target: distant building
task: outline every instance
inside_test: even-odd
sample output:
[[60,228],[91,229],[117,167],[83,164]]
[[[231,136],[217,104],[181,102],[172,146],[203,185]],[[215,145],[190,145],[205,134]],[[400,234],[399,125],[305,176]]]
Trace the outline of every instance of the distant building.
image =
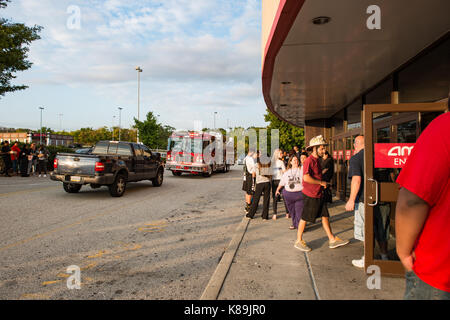
[[[34,143],[39,144],[41,140],[41,133],[22,133],[8,132],[6,133],[0,133],[0,142],[7,141],[11,142]],[[42,143],[46,145],[57,146],[68,146],[74,144],[74,137],[69,135],[63,135],[43,133],[42,136]]]

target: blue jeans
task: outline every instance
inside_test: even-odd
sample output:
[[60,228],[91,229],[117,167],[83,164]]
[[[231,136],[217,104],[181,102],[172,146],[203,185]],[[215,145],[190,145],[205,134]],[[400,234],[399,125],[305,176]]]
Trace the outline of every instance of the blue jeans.
[[424,282],[412,271],[406,273],[406,288],[404,298],[406,300],[450,300],[450,292],[443,291],[433,287]]

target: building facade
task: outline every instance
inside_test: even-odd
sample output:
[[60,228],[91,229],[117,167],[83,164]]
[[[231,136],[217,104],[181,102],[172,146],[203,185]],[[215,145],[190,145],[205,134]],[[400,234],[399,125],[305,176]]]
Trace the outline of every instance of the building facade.
[[450,9],[450,2],[443,0],[420,1],[416,0],[377,1],[355,0],[342,1],[324,0],[263,0],[262,44],[262,89],[267,108],[280,118],[296,126],[304,127],[306,144],[314,136],[322,134],[329,143],[328,149],[335,161],[335,175],[333,181],[333,188],[340,199],[347,200],[350,190],[350,184],[347,177],[349,160],[353,153],[353,140],[359,134],[365,134],[365,167],[366,231],[366,266],[376,260],[377,254],[373,239],[373,212],[383,205],[383,210],[388,210],[391,228],[391,263],[378,262],[384,273],[398,274],[402,271],[392,243],[395,238],[395,203],[398,190],[395,180],[406,158],[395,158],[396,163],[379,164],[383,155],[380,148],[384,146],[409,150],[426,126],[438,115],[448,110],[450,82],[450,19],[446,16]]

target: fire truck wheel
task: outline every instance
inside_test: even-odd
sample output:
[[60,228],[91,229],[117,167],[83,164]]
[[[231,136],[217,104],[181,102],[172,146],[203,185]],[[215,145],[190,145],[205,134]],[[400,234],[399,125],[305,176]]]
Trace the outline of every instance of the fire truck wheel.
[[213,172],[213,168],[212,166],[208,166],[208,171],[205,173],[203,173],[204,178],[205,177],[209,177],[211,176]]
[[172,171],[172,174],[175,176],[181,176],[182,174],[182,172],[176,171]]

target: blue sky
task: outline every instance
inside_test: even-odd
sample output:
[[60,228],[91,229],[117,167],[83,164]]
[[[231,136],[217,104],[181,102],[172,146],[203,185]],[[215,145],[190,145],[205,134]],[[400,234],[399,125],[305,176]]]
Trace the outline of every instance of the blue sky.
[[[137,116],[137,65],[143,69],[141,76],[140,115],[141,121],[149,110],[159,115],[160,122],[181,129],[193,129],[195,121],[201,121],[203,127],[212,127],[215,111],[217,127],[225,127],[228,121],[231,126],[264,126],[265,106],[261,89],[261,0],[172,0],[156,1],[134,0],[13,0],[6,9],[0,10],[1,16],[31,26],[36,24],[44,27],[40,39],[32,44],[29,57],[34,64],[30,70],[17,74],[16,84],[25,84],[31,87],[26,90],[7,94],[0,99],[0,126],[38,128],[40,117],[39,107],[44,106],[43,125],[57,130],[61,128],[58,114],[63,114],[62,127],[66,130],[74,130],[83,127],[95,127],[118,125],[118,106],[122,106],[122,127],[130,127]],[[79,29],[74,11],[68,10],[72,5],[79,9]]]

